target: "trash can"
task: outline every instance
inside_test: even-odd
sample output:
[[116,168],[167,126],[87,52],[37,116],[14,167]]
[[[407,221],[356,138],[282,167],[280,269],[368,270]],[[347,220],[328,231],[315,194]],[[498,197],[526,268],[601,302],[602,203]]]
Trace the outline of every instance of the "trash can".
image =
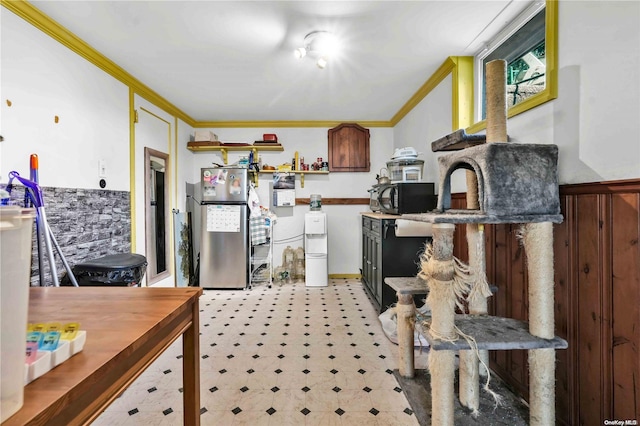
[[[110,255],[77,264],[72,268],[73,273],[77,281],[79,286],[111,286],[126,287],[139,286],[144,275],[147,264],[146,257],[142,255],[133,253],[118,254]],[[71,285],[69,278],[65,276],[62,281],[62,285]]]

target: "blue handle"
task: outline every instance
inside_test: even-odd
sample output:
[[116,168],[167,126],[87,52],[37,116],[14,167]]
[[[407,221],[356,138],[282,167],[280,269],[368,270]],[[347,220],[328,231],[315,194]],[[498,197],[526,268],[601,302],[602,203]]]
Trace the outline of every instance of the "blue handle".
[[31,190],[33,194],[33,201],[36,208],[44,206],[42,192],[39,186],[36,182],[20,177],[19,173],[15,171],[10,171],[9,176],[10,180],[9,185],[14,178],[15,178],[27,188]]

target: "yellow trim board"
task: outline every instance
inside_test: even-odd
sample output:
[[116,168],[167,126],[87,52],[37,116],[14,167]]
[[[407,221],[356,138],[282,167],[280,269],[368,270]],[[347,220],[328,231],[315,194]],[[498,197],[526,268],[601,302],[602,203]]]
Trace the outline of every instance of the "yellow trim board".
[[361,274],[329,274],[328,278],[331,279],[361,279]]
[[336,126],[345,122],[354,122],[364,127],[393,127],[390,121],[373,121],[344,120],[340,121],[215,121],[197,122],[192,126],[196,128],[296,128],[328,127],[331,128]]
[[473,85],[474,77],[474,57],[470,56],[451,58],[455,61],[456,65],[452,70],[452,132],[468,126],[473,123],[474,104],[474,89]]
[[452,57],[448,57],[443,63],[429,78],[418,90],[400,109],[391,119],[392,127],[396,125],[416,106],[448,75],[449,75],[456,65],[456,61]]
[[129,87],[129,133],[130,137],[129,150],[129,155],[130,159],[129,163],[130,173],[130,211],[131,247],[131,252],[136,253],[136,215],[135,198],[136,194],[135,181],[135,119],[136,114],[135,109],[135,94],[133,89]]

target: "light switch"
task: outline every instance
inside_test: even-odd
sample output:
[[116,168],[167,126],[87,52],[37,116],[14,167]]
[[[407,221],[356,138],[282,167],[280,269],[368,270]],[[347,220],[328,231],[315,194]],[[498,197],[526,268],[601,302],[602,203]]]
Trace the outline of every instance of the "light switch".
[[99,176],[97,177],[103,178],[107,177],[106,166],[106,160],[99,160]]

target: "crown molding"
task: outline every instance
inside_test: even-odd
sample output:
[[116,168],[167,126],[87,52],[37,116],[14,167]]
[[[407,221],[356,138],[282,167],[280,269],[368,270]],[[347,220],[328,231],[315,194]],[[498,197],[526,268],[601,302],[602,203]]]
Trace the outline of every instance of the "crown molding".
[[196,122],[193,127],[198,128],[303,128],[326,127],[331,128],[336,126],[345,122],[353,122],[365,127],[393,127],[390,121],[368,121],[348,120],[336,121],[334,121],[206,121]]
[[[333,127],[344,122],[356,122],[364,127],[394,127],[437,86],[448,75],[454,71],[458,63],[458,57],[449,57],[442,64],[389,121],[383,121],[334,120],[325,121],[197,121],[178,108],[125,70],[54,20],[49,17],[25,0],[0,0],[3,6],[29,23],[126,85],[138,95],[194,128],[276,128]],[[458,107],[454,101],[454,109]],[[452,112],[457,116],[459,112]]]
[[390,120],[392,127],[396,125],[436,87],[446,76],[450,74],[456,65],[456,62],[453,57],[448,57],[443,63],[429,78],[418,90],[400,109]]

